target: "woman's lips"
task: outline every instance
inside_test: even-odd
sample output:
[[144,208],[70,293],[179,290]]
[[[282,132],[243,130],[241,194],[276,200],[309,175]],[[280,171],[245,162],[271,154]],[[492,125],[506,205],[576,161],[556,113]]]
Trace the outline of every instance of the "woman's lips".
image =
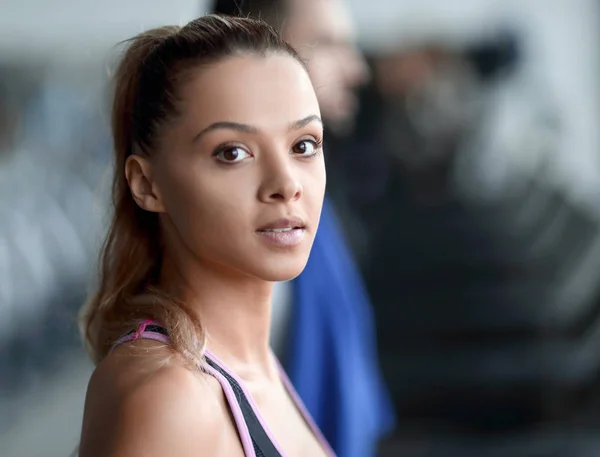
[[293,247],[299,245],[302,241],[305,235],[305,231],[304,227],[288,227],[284,228],[262,229],[255,232],[260,235],[263,240],[270,244],[280,247]]

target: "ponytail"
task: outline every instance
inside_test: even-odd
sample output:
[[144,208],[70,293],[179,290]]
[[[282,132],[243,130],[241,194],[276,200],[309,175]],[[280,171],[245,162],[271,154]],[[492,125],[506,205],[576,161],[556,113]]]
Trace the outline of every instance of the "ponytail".
[[107,235],[100,252],[99,265],[99,280],[97,288],[84,306],[80,315],[81,329],[86,348],[94,363],[98,364],[108,353],[113,343],[142,319],[153,319],[162,323],[168,330],[172,346],[179,352],[189,357],[202,353],[203,340],[200,321],[184,304],[169,295],[158,286],[161,264],[160,230],[157,214],[141,209],[132,198],[124,170],[127,159],[133,152],[144,153],[151,147],[150,140],[139,134],[145,127],[136,112],[143,67],[156,49],[177,31],[179,27],[164,27],[141,34],[134,39],[121,61],[115,76],[116,84],[112,109],[112,123],[115,171],[112,187],[112,202],[114,211]]

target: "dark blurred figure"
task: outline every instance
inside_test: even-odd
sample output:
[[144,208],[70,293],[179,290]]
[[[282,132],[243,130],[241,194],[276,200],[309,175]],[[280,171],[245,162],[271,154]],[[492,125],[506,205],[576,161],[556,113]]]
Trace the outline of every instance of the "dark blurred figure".
[[[290,283],[278,284],[274,292],[272,331],[272,345],[310,412],[339,457],[366,457],[375,455],[378,439],[390,428],[393,421],[390,401],[380,376],[370,304],[354,261],[346,245],[343,231],[331,202],[326,198],[319,228],[307,267],[299,277]],[[368,79],[368,69],[362,56],[355,47],[352,22],[342,0],[217,0],[213,12],[227,14],[260,17],[279,29],[305,61],[319,100],[322,116],[326,127],[325,158],[332,150],[327,133],[334,132],[341,135],[351,131],[358,106],[355,90]]]
[[308,67],[312,82],[316,89],[322,114],[327,121],[327,128],[339,134],[351,131],[359,108],[356,90],[366,82],[369,75],[366,62],[355,46],[354,25],[343,0],[279,0],[280,4],[287,8],[281,28],[288,41],[300,52]]
[[363,228],[361,264],[375,308],[382,363],[401,421],[397,436],[387,447],[386,455],[423,456],[596,456],[600,449],[591,436],[574,439],[572,434],[594,430],[599,418],[597,389],[600,371],[598,316],[600,241],[597,214],[579,202],[566,185],[555,160],[561,149],[561,112],[541,86],[523,75],[517,38],[510,34],[460,51],[436,42],[374,58],[374,84],[366,90],[357,136],[345,143],[347,161],[339,160],[335,171],[342,174],[351,215]]

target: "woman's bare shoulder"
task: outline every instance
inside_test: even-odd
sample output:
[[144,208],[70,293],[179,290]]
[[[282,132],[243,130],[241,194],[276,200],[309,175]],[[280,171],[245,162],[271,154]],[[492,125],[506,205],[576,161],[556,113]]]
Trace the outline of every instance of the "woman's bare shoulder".
[[86,400],[80,451],[80,457],[143,455],[147,457],[170,455],[186,456],[217,455],[223,428],[223,420],[227,420],[218,383],[208,375],[190,368],[168,348],[151,341],[139,341],[116,350],[97,367],[90,380]]

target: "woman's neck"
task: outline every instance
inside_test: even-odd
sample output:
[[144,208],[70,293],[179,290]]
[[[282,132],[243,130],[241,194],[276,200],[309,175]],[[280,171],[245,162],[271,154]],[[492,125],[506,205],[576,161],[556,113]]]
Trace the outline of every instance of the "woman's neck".
[[192,262],[173,262],[165,258],[163,263],[161,282],[187,304],[199,317],[207,337],[207,348],[243,377],[254,376],[257,371],[264,375],[275,376],[269,343],[269,335],[271,312],[272,283],[260,280],[211,264],[201,263],[196,260]]

